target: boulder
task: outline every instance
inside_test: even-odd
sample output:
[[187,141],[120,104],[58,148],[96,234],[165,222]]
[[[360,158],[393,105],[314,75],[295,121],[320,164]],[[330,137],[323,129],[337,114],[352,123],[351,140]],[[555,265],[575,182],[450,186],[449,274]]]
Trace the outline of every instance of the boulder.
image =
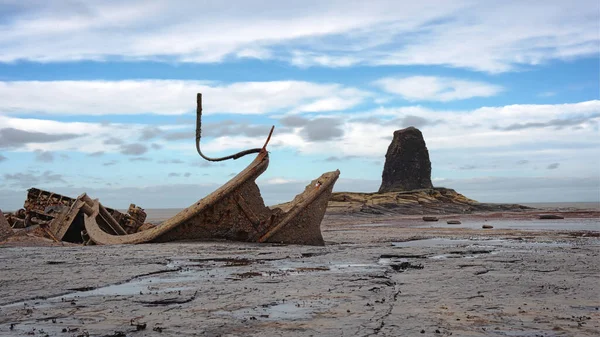
[[427,148],[421,131],[413,127],[409,127],[404,129],[395,131],[392,141],[388,148],[382,176],[382,183],[378,193],[408,191],[422,189],[429,189],[433,188],[431,180],[431,164]]
[[433,222],[438,221],[438,218],[433,216],[426,216],[422,217],[423,221],[429,222]]
[[9,237],[13,235],[13,231],[2,211],[0,209],[0,241],[3,241]]
[[495,228],[491,225],[482,225],[482,228],[485,229],[490,229]]

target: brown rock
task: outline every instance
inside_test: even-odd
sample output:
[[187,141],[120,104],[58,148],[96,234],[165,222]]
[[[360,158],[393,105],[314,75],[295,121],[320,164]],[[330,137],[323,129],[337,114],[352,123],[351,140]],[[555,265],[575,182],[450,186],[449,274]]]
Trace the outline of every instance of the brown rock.
[[491,225],[482,225],[482,228],[485,229],[490,229],[495,228]]
[[13,231],[2,211],[0,209],[0,241],[3,241],[9,237],[13,235]]
[[432,222],[438,221],[438,218],[437,217],[429,216],[425,216],[421,219],[423,219],[423,221]]
[[447,220],[447,224],[455,225],[460,224],[461,224],[461,221],[457,220]]
[[409,127],[404,129],[395,131],[393,139],[387,150],[386,159],[382,176],[382,183],[378,193],[406,191],[421,189],[429,189],[433,188],[431,180],[431,164],[427,148],[421,131],[413,127]]

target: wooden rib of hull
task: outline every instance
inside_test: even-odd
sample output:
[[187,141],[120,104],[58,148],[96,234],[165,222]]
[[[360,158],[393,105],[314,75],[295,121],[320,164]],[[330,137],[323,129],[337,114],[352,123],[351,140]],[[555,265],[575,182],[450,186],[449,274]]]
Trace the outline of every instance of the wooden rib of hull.
[[97,200],[93,201],[91,213],[85,215],[85,228],[91,240],[97,244],[129,244],[191,240],[204,240],[221,239],[254,242],[278,242],[292,244],[325,245],[319,228],[333,187],[339,175],[339,170],[326,173],[309,184],[305,190],[284,207],[271,209],[265,206],[255,181],[268,167],[269,159],[267,151],[263,150],[248,167],[220,188],[156,227],[138,233],[123,235],[110,234],[102,230],[104,219],[100,212],[101,206]]

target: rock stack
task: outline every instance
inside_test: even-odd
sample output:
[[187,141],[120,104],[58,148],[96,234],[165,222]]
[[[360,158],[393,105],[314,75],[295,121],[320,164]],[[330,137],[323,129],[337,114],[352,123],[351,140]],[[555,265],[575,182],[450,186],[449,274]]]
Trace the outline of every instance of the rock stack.
[[409,127],[404,129],[395,131],[393,139],[388,148],[382,176],[382,183],[378,193],[408,191],[422,189],[429,189],[433,188],[431,180],[431,164],[428,151],[421,131],[413,127]]

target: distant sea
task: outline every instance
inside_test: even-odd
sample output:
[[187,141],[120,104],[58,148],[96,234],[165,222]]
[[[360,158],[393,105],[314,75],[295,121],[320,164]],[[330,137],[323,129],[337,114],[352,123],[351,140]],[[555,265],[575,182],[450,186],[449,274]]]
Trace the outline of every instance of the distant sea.
[[[535,208],[550,210],[557,210],[580,209],[600,211],[600,202],[553,202],[551,203],[517,203],[519,204]],[[172,217],[182,210],[182,208],[170,208],[166,209],[156,208],[145,209],[147,216],[147,222],[158,223],[164,221]]]
[[547,203],[516,203],[526,206],[543,209],[560,209],[558,210],[567,209],[576,209],[593,210],[600,211],[600,202],[549,202]]

